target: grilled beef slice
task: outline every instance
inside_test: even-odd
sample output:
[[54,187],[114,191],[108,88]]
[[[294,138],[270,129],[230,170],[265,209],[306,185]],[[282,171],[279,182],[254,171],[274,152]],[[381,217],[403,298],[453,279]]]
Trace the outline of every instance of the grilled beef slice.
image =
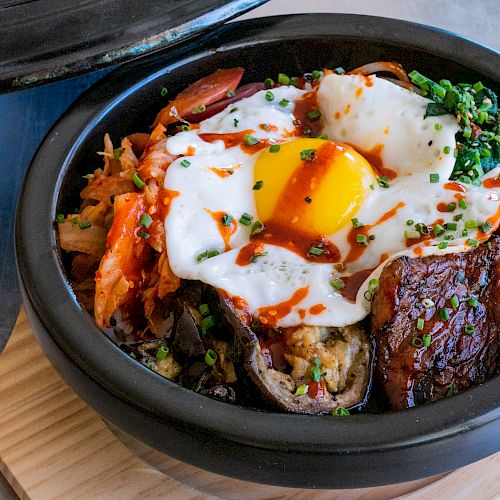
[[[384,269],[380,278],[380,287],[373,300],[371,322],[376,344],[376,358],[375,381],[391,409],[401,409],[433,401],[483,382],[489,377],[498,372],[500,352],[500,236],[493,236],[490,241],[472,250],[459,253],[415,258],[403,257],[393,261]],[[432,334],[430,346],[415,347],[412,343],[413,338],[421,339],[428,333]],[[449,320],[443,320],[439,312],[446,307],[450,315]],[[451,299],[456,295],[460,301],[459,306],[453,310]],[[417,330],[417,318],[425,319],[423,330]],[[426,308],[422,302],[424,298],[432,300],[434,305]],[[478,302],[476,307],[473,300],[468,302],[467,298],[476,298]],[[475,330],[470,334],[471,327],[465,328],[471,324]]]

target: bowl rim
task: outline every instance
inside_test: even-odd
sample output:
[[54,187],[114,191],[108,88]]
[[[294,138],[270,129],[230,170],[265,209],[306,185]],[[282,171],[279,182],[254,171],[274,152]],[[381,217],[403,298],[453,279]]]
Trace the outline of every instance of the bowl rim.
[[[53,226],[60,187],[74,155],[95,126],[116,106],[147,83],[166,75],[177,67],[213,54],[213,37],[209,36],[203,41],[188,42],[160,59],[155,56],[133,63],[134,67],[151,68],[149,72],[132,76],[131,66],[118,68],[89,89],[68,109],[49,132],[32,160],[18,202],[15,232],[16,256],[20,280],[28,299],[54,340],[83,371],[104,388],[131,404],[164,419],[166,423],[180,427],[187,426],[240,443],[267,449],[336,454],[357,453],[406,448],[453,437],[500,419],[500,376],[456,396],[421,407],[375,415],[353,415],[346,419],[333,419],[329,416],[298,415],[256,410],[222,403],[193,392],[163,378],[127,356],[101,332],[76,300],[62,269]],[[450,59],[460,53],[459,63],[496,81],[500,81],[500,54],[464,38],[439,29],[400,20],[349,14],[297,14],[239,21],[225,26],[214,35],[221,44],[216,51],[223,52],[245,45],[255,46],[277,40],[312,38],[306,27],[314,23],[314,36],[328,35],[360,40],[373,40],[394,45],[399,44]],[[37,245],[35,251],[29,245],[34,238]]]

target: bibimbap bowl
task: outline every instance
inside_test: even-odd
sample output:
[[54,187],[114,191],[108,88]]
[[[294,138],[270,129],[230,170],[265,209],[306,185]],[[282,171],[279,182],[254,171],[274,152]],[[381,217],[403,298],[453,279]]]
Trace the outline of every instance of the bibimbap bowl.
[[227,404],[198,394],[161,377],[132,359],[98,329],[90,315],[80,306],[68,282],[54,222],[58,213],[71,213],[79,203],[79,193],[86,183],[82,177],[91,170],[106,131],[118,138],[140,130],[147,131],[164,100],[158,90],[165,86],[172,96],[200,77],[221,68],[241,66],[246,70],[243,82],[261,81],[280,72],[292,75],[323,67],[356,67],[375,60],[397,61],[407,68],[415,68],[432,79],[448,78],[453,81],[479,81],[498,92],[500,77],[500,56],[493,51],[449,33],[403,21],[352,15],[318,15],[283,16],[233,23],[202,39],[180,45],[165,54],[155,55],[115,70],[78,99],[49,133],[32,161],[19,202],[16,226],[16,246],[19,276],[25,305],[37,337],[50,360],[73,389],[110,423],[155,449],[202,468],[246,480],[295,487],[364,487],[411,480],[451,470],[500,450],[500,380],[499,376],[453,397],[402,411],[354,415],[344,418],[288,414]]

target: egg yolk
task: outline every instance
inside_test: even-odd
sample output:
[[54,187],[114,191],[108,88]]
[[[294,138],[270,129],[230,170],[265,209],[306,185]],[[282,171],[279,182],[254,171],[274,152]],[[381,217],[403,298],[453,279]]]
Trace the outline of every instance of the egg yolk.
[[316,138],[302,138],[282,144],[278,152],[272,153],[268,150],[263,151],[256,163],[254,171],[254,182],[261,181],[262,188],[254,191],[258,216],[261,221],[289,228],[291,239],[298,228],[320,235],[331,235],[348,223],[358,210],[369,193],[369,185],[375,183],[375,176],[369,163],[349,145]]

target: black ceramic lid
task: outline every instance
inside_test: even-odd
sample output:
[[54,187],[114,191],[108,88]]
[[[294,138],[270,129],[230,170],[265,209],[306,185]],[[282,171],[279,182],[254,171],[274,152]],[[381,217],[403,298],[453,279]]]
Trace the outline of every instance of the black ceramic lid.
[[80,74],[132,59],[170,46],[213,28],[266,2],[265,0],[149,0],[71,0],[0,0],[0,91],[14,90]]

